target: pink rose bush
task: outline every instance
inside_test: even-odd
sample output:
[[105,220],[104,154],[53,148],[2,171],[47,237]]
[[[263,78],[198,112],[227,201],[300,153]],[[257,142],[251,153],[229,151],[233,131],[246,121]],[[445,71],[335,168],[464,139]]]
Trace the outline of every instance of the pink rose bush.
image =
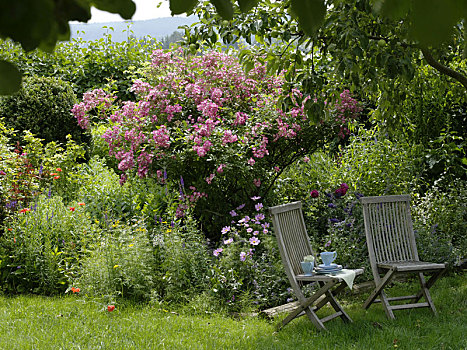
[[154,50],[150,64],[143,78],[134,81],[131,91],[136,95],[136,101],[117,101],[114,95],[99,89],[86,93],[83,98],[72,110],[80,126],[90,128],[94,121],[105,124],[106,131],[101,135],[108,145],[110,154],[116,158],[121,176],[121,184],[125,182],[129,174],[135,174],[140,177],[154,177],[163,170],[167,171],[169,181],[177,181],[182,175],[187,184],[195,186],[209,195],[209,200],[198,214],[207,216],[205,208],[225,204],[226,208],[217,212],[228,212],[227,206],[231,207],[243,202],[255,192],[266,196],[275,180],[287,166],[320,146],[330,129],[324,123],[314,124],[306,115],[305,104],[310,98],[302,96],[299,90],[286,88],[284,77],[267,75],[265,64],[257,63],[248,73],[244,72],[237,58],[224,53],[212,51],[199,55],[191,55],[180,49],[173,51]]

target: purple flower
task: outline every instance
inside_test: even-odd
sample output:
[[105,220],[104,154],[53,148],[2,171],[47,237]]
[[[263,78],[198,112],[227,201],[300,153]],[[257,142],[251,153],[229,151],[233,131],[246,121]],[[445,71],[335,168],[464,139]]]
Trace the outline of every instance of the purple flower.
[[255,205],[255,207],[256,211],[260,211],[263,207],[263,204],[261,203],[259,203]]
[[182,175],[180,178],[180,183],[182,187],[183,189],[184,187],[184,181]]
[[254,230],[253,235],[255,235],[255,236],[259,234],[259,231],[255,231]]
[[218,257],[220,253],[224,251],[223,250],[222,248],[216,248],[218,249],[214,250],[213,255],[217,257],[217,255]]
[[264,214],[260,213],[256,215],[255,218],[256,221],[260,221],[265,219],[265,218]]
[[221,232],[223,233],[221,234],[225,234],[231,230],[231,227],[229,226],[225,226],[226,227],[223,227]]
[[233,210],[231,210],[230,213],[231,216],[234,217],[239,215]]
[[251,233],[253,230],[253,228],[249,227],[249,229],[248,227],[246,231],[249,233]]
[[310,193],[312,198],[317,198],[319,196],[319,192],[316,190],[312,190]]
[[226,240],[225,239],[223,243],[226,245],[227,245],[233,242],[233,238],[230,238]]
[[335,218],[331,218],[330,221],[332,223],[338,223],[341,221],[339,219]]
[[247,254],[246,253],[242,251],[240,254],[240,261],[245,261],[246,259]]
[[262,198],[259,196],[255,196],[250,198],[254,201],[256,201]]
[[329,203],[328,206],[330,208],[336,208],[337,206],[333,203]]
[[329,241],[326,242],[325,247],[329,247],[331,244],[332,243],[330,239]]
[[245,206],[245,204],[242,204],[235,209],[240,210],[244,208]]

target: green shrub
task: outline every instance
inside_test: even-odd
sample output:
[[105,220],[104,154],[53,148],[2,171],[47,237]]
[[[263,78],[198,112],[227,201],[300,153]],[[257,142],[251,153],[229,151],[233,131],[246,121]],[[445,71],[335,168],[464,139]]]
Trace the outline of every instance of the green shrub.
[[[70,84],[57,78],[37,77],[26,77],[23,82],[22,89],[17,93],[13,95],[0,97],[0,117],[4,118],[4,122],[8,128],[13,128],[21,134],[26,130],[28,130],[38,137],[42,139],[47,143],[53,141],[65,143],[69,133],[76,142],[83,142],[85,138],[84,134],[77,124],[75,119],[71,113],[71,109],[76,101],[76,97]],[[12,141],[19,141],[20,138],[18,134]]]
[[106,228],[102,230],[95,243],[90,249],[90,253],[83,262],[80,276],[76,281],[75,285],[79,286],[81,290],[89,296],[97,298],[103,298],[106,303],[114,302],[117,297],[121,298],[132,299],[136,301],[147,301],[152,297],[153,289],[157,284],[158,273],[156,273],[157,261],[144,224],[141,220],[130,224],[121,223],[117,220],[109,220],[105,224]]
[[0,238],[1,255],[0,259],[0,271],[2,279],[2,288],[6,291],[12,293],[26,293],[55,294],[64,292],[69,285],[79,272],[79,265],[82,258],[86,253],[98,228],[92,224],[86,212],[84,203],[74,203],[70,206],[65,205],[60,197],[56,196],[50,198],[41,194],[30,207],[25,207],[16,211],[5,224],[4,234]]
[[14,43],[10,40],[0,40],[0,58],[14,63],[25,76],[32,76],[57,77],[72,84],[73,89],[77,96],[81,97],[83,93],[91,89],[101,88],[110,83],[119,91],[119,99],[134,99],[134,94],[128,90],[133,78],[131,71],[135,70],[140,67],[152,50],[161,45],[153,41],[139,40],[129,36],[127,41],[119,43],[111,40],[111,35],[107,34],[102,38],[92,41],[85,41],[80,38],[65,42],[57,43],[55,50],[51,53],[36,50],[26,53],[19,44]]
[[8,145],[10,141],[11,132],[5,128],[0,132],[2,136],[0,167],[0,186],[2,194],[1,201],[4,205],[3,217],[9,212],[16,212],[17,208],[25,207],[40,193],[59,195],[67,202],[75,199],[75,194],[80,181],[77,171],[80,166],[79,160],[84,158],[85,150],[68,137],[64,148],[55,142],[50,142],[44,145],[42,141],[26,131],[21,145],[17,145],[14,149]]
[[465,259],[465,253],[467,250],[467,181],[458,179],[450,183],[446,190],[440,191],[436,184],[432,187],[422,196],[414,200],[415,204],[413,208],[414,225],[420,258],[427,261],[444,262],[451,264],[458,264]]
[[206,242],[202,233],[197,227],[198,225],[189,211],[184,219],[183,223],[178,223],[160,220],[158,225],[155,227],[152,238],[155,246],[160,252],[162,276],[164,283],[164,287],[163,296],[165,300],[176,302],[187,302],[207,289],[208,283],[208,273],[211,260],[208,254]]
[[108,168],[104,160],[97,157],[92,157],[88,163],[84,165],[79,175],[81,179],[80,186],[75,197],[87,203],[87,209],[91,216],[101,222],[105,222],[106,218],[119,218],[120,220],[127,221],[137,216],[143,218],[147,225],[148,230],[153,227],[155,215],[161,216],[167,206],[167,202],[166,189],[153,179],[145,179],[133,178],[129,179],[127,183],[120,185],[118,176],[113,169]]
[[[288,284],[279,254],[276,240],[270,233],[270,222],[266,216],[264,208],[259,196],[251,197],[251,203],[246,203],[230,211],[231,225],[222,228],[222,241],[220,245],[212,254],[217,258],[211,270],[211,293],[215,295],[220,304],[232,311],[238,311],[247,306],[253,306],[257,308],[264,308],[285,303],[290,296],[290,292],[287,288]],[[251,207],[255,208],[252,212],[247,209]]]

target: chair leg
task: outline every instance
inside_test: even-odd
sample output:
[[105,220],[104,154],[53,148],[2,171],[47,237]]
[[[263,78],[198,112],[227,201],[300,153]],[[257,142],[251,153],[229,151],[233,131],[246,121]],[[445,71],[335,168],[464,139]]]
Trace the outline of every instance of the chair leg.
[[[345,322],[352,322],[352,320],[348,315],[343,309],[341,305],[338,303],[333,294],[337,294],[338,293],[334,293],[329,290],[325,292],[326,298],[325,300],[329,302],[335,311],[337,313],[341,313],[340,318]],[[340,284],[336,289],[337,292],[339,292],[343,289],[339,288],[346,282],[341,282],[341,286]],[[320,284],[322,283],[324,282],[320,282]]]
[[[418,301],[421,297],[423,295],[434,315],[438,315],[434,304],[431,298],[430,292],[429,292],[427,284],[423,275],[423,273],[418,273],[418,277],[420,282],[421,288],[421,289],[418,293],[414,299],[414,302],[418,302]],[[434,276],[429,280],[430,281]]]
[[380,293],[380,297],[381,303],[386,314],[388,318],[394,320],[395,318],[394,314],[392,310],[385,292],[383,289]]
[[[375,278],[376,287],[367,299],[363,305],[364,309],[368,309],[369,307],[374,301],[379,294],[381,294],[381,298],[382,297],[384,293],[383,292],[384,287],[390,282],[393,277],[395,273],[395,269],[390,269],[382,279],[379,278],[379,276],[374,276]],[[383,300],[384,299],[388,305],[387,298],[387,296],[381,299]]]
[[298,316],[303,311],[305,311],[306,315],[315,326],[320,330],[326,330],[323,323],[316,314],[311,305],[322,295],[326,293],[329,289],[336,285],[337,281],[332,280],[321,286],[321,288],[308,298],[305,298],[301,290],[294,290],[295,294],[300,301],[300,305],[295,309],[282,321],[276,326],[276,330],[278,331],[287,324]]
[[[440,270],[430,277],[430,278],[426,283],[426,288],[429,289],[433,286],[436,281],[443,275],[446,270],[447,269],[444,269]],[[423,296],[423,292],[424,291],[420,290],[414,299],[414,302],[416,302]]]

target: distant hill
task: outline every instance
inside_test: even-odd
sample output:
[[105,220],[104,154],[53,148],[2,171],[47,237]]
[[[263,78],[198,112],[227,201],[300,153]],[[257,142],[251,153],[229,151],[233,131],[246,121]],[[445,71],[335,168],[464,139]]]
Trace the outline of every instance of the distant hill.
[[[108,33],[112,35],[112,40],[116,42],[121,42],[127,40],[128,34],[128,26],[132,35],[139,39],[148,36],[158,39],[171,35],[173,32],[179,30],[178,27],[184,25],[190,25],[198,21],[197,16],[192,16],[188,17],[167,17],[148,20],[138,21],[113,22],[99,23],[70,23],[71,38],[81,37],[84,41],[99,39],[103,37],[103,34]],[[113,31],[109,29],[108,28],[113,28]],[[107,28],[103,28],[105,25]],[[79,31],[79,35],[76,33]]]

